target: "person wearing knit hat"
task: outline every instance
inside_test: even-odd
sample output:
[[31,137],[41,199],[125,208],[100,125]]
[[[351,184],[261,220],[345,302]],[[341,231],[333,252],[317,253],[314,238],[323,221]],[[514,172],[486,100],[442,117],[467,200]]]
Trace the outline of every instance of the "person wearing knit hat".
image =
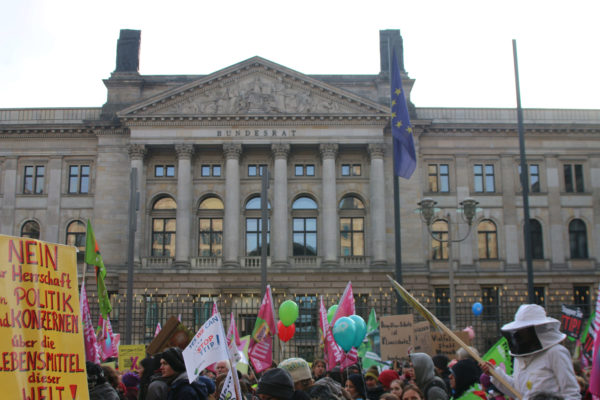
[[366,392],[365,387],[362,376],[358,374],[352,374],[348,376],[345,387],[346,391],[349,393],[353,400],[366,400]]
[[395,371],[390,369],[380,372],[378,380],[382,385],[385,391],[389,391],[391,382],[395,380],[400,378],[399,374]]
[[116,391],[105,378],[104,372],[100,365],[94,363],[86,360],[86,367],[89,396],[90,400],[119,400],[119,397]]
[[[567,336],[559,331],[560,321],[547,316],[544,308],[535,304],[525,304],[520,306],[515,315],[515,320],[501,327],[501,331],[508,341],[510,353],[514,358],[514,368],[512,376],[508,376],[501,368],[497,368],[489,362],[481,363],[480,367],[487,375],[491,368],[521,394],[523,400],[528,400],[531,395],[539,391],[551,391],[560,395],[566,400],[579,400],[581,396],[573,368],[570,352],[560,344]],[[508,388],[492,377],[490,382],[506,395],[514,397]]]
[[378,379],[379,375],[377,368],[373,366],[368,369],[364,377],[364,380],[367,398],[373,400],[378,400],[380,396],[384,393],[384,390]]
[[312,384],[312,376],[310,368],[308,364],[304,359],[300,358],[290,358],[283,361],[279,364],[279,368],[286,370],[291,376],[295,386],[295,390],[304,390]]
[[139,392],[138,386],[140,382],[139,376],[134,372],[129,371],[122,375],[121,381],[125,387],[125,391],[124,395],[125,399],[130,400],[138,400],[138,390]]
[[274,368],[265,372],[259,380],[256,392],[257,396],[262,400],[291,400],[294,395],[294,383],[291,376],[286,370],[279,368]]
[[206,399],[206,387],[195,381],[191,383],[189,381],[182,352],[180,348],[176,347],[172,347],[161,353],[160,368],[162,377],[169,386],[167,400],[202,400]]

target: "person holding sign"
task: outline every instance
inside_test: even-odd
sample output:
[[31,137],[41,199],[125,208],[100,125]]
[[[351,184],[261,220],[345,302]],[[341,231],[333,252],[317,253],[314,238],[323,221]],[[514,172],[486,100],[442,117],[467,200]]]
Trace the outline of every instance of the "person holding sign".
[[[501,330],[508,341],[511,354],[514,358],[514,371],[512,377],[505,374],[500,368],[495,368],[490,362],[480,363],[482,369],[486,374],[492,369],[523,395],[522,400],[529,400],[536,392],[549,391],[560,394],[566,400],[577,400],[581,398],[569,351],[560,344],[567,336],[559,331],[560,321],[547,316],[543,307],[533,304],[520,305],[515,315],[515,320],[503,326]],[[511,395],[507,388],[492,376],[491,382],[500,390],[507,395]]]

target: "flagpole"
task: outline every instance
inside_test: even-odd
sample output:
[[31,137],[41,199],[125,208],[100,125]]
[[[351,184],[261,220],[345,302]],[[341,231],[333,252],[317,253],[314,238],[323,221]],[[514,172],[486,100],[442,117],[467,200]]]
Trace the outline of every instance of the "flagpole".
[[524,219],[523,229],[524,231],[524,245],[527,270],[528,294],[528,299],[530,304],[535,304],[534,281],[532,259],[532,249],[530,224],[529,201],[529,171],[527,167],[525,148],[523,117],[523,111],[521,105],[519,76],[518,69],[516,39],[512,39],[516,90],[518,127],[520,155],[521,181],[523,205]]
[[[394,220],[395,242],[395,277],[397,282],[402,283],[402,264],[401,241],[401,224],[400,199],[399,178],[394,171],[393,176],[394,202]],[[387,46],[388,50],[388,79],[391,89],[392,81],[392,53],[390,47],[390,40],[388,36]],[[396,314],[403,314],[404,309],[402,300],[400,296],[396,293]],[[393,165],[397,165],[397,157],[396,152],[393,152]],[[390,111],[392,107],[392,100],[390,96]],[[390,117],[390,132],[392,121]]]

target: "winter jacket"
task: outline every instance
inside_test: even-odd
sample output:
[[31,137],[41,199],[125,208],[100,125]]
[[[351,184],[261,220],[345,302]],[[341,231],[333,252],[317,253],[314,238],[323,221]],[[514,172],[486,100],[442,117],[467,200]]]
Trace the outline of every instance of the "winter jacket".
[[104,382],[104,383],[97,385],[90,389],[89,396],[90,400],[120,400],[117,392],[108,382]]
[[202,385],[196,381],[190,383],[186,372],[181,372],[170,385],[168,393],[167,400],[206,400],[208,395],[206,385]]
[[446,391],[446,385],[442,379],[435,375],[434,365],[432,359],[428,354],[422,353],[412,353],[410,356],[415,373],[415,380],[418,387],[423,391],[424,395],[427,400],[448,400],[448,395]]

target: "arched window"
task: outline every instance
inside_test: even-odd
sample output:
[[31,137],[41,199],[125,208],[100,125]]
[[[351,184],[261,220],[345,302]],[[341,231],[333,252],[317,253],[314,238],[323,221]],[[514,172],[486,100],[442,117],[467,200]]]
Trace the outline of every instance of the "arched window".
[[587,232],[585,223],[579,219],[573,219],[569,224],[569,235],[570,249],[571,259],[584,259],[588,258]]
[[431,226],[431,232],[434,237],[446,242],[441,242],[432,238],[431,245],[431,256],[433,260],[448,260],[448,225],[447,221],[439,219],[434,222]]
[[[251,198],[247,201],[245,206],[246,214],[246,256],[261,256],[262,232],[262,228],[261,211],[262,203],[260,195]],[[269,217],[267,227],[267,254],[270,254],[270,219]],[[267,202],[267,207],[270,211],[271,206],[269,202]]]
[[543,259],[544,257],[543,240],[542,229],[541,225],[539,221],[535,219],[531,219],[530,222],[531,249],[532,253],[532,259]]
[[177,204],[173,198],[166,196],[156,200],[152,207],[152,239],[151,256],[160,257],[175,257],[176,235],[176,214]]
[[86,235],[86,225],[82,222],[77,220],[68,224],[66,234],[66,244],[77,247],[79,251],[78,250],[77,257],[78,261],[82,261],[85,255]]
[[200,203],[198,212],[199,216],[199,229],[198,256],[203,257],[218,257],[222,256],[223,222],[223,214],[224,206],[222,201],[216,197],[207,197]]
[[494,222],[490,220],[484,220],[479,223],[478,228],[478,239],[479,259],[497,259],[498,257],[497,230]]
[[356,196],[350,195],[344,197],[340,202],[339,206],[340,220],[340,242],[341,256],[345,257],[352,256],[365,256],[364,203]]
[[40,237],[40,227],[39,225],[36,221],[30,220],[24,223],[21,228],[21,232],[20,236],[23,237],[34,239],[39,239]]
[[293,256],[317,256],[317,211],[318,207],[316,202],[312,198],[305,196],[300,196],[292,204],[293,222],[292,226],[293,248]]

